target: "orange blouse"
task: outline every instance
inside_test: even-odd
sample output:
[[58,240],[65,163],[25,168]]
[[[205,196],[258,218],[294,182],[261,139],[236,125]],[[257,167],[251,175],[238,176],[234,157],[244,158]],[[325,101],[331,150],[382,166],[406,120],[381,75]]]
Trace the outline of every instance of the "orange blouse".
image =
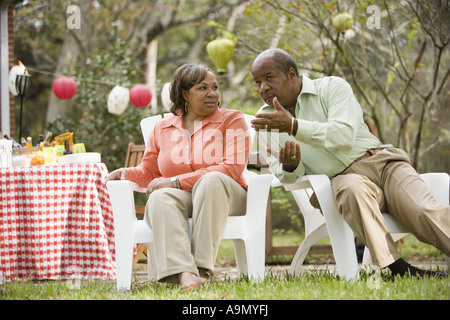
[[250,146],[250,134],[243,114],[236,110],[218,108],[214,113],[204,118],[191,135],[187,130],[183,129],[182,116],[172,116],[164,118],[157,123],[149,137],[144,156],[140,164],[133,168],[127,168],[126,179],[137,183],[142,187],[146,187],[155,178],[177,176],[183,190],[190,191],[201,176],[208,172],[214,171],[221,172],[231,177],[246,189],[247,187],[243,174],[248,161]]

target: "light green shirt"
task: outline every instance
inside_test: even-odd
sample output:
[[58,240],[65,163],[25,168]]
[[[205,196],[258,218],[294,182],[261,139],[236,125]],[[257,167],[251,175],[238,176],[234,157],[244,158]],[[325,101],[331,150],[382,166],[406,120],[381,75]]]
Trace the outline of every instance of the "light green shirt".
[[[325,174],[332,177],[346,169],[353,161],[361,156],[370,149],[378,147],[380,142],[369,130],[364,122],[362,109],[353,94],[351,86],[342,78],[334,77],[326,77],[312,80],[302,75],[302,89],[297,101],[295,116],[298,122],[298,128],[295,138],[285,133],[276,134],[264,131],[259,131],[258,142],[261,153],[270,166],[270,171],[274,174],[284,183],[291,183],[306,174]],[[285,172],[276,157],[267,153],[267,147],[278,150],[285,144],[286,140],[291,140],[300,144],[301,162],[294,172]],[[258,112],[272,112],[275,110],[266,104]]]

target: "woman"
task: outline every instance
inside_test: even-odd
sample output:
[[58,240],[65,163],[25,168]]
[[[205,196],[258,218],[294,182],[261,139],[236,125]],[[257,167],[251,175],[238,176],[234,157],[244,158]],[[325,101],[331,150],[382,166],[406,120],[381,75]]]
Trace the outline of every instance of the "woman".
[[[149,196],[146,208],[145,219],[155,233],[153,246],[157,279],[160,280],[176,274],[185,291],[205,285],[205,277],[212,273],[222,235],[226,224],[227,216],[240,214],[246,203],[246,183],[242,175],[247,163],[250,145],[250,138],[243,114],[235,110],[220,109],[218,83],[213,73],[206,66],[187,64],[177,69],[171,84],[170,97],[173,104],[171,110],[174,116],[166,117],[157,123],[150,135],[142,162],[136,168],[123,168],[114,170],[107,179],[125,179],[133,181],[146,188]],[[189,236],[188,220],[192,216],[192,241]]]

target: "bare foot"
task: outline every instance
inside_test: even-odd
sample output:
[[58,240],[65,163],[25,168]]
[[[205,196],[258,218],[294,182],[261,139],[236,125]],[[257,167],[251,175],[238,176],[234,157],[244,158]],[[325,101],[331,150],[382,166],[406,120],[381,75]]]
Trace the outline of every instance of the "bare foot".
[[194,274],[189,272],[184,272],[178,275],[180,283],[183,287],[183,291],[189,291],[194,289],[198,289],[206,283],[205,279],[201,278]]

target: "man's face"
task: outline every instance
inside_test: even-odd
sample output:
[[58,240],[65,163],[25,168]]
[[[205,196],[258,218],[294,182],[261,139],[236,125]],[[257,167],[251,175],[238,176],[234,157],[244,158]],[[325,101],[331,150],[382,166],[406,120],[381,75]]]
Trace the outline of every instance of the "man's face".
[[259,93],[264,102],[273,107],[273,100],[276,96],[281,105],[286,108],[295,107],[297,96],[294,85],[293,77],[295,77],[295,72],[290,72],[287,74],[282,70],[279,67],[275,61],[270,57],[265,57],[254,62],[251,69],[251,73],[254,81],[256,84]]

